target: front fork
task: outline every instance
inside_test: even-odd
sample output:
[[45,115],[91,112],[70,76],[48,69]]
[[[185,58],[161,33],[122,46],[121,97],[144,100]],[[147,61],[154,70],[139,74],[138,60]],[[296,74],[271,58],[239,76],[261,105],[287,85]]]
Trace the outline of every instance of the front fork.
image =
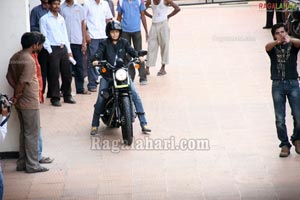
[[120,125],[122,121],[121,118],[122,116],[120,106],[122,102],[121,101],[120,96],[122,97],[124,96],[128,96],[131,103],[130,104],[130,109],[132,118],[132,122],[134,122],[134,117],[135,119],[134,112],[132,102],[133,102],[132,99],[132,93],[130,89],[128,92],[129,93],[124,93],[120,95],[120,93],[119,91],[115,91],[115,98],[113,111],[116,111],[112,113],[115,113],[118,125],[119,123]]

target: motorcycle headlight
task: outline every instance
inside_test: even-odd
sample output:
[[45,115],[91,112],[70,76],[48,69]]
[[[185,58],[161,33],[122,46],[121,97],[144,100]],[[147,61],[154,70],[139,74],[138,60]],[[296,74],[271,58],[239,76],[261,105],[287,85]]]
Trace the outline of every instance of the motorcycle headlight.
[[126,80],[127,76],[127,71],[123,69],[118,69],[120,70],[117,70],[115,75],[117,80],[119,81],[123,81]]

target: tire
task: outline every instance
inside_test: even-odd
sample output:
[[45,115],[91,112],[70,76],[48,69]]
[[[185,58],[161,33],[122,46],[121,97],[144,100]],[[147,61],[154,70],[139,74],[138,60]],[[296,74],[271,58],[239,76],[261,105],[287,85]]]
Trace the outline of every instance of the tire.
[[131,104],[130,100],[128,96],[124,96],[123,98],[122,96],[121,115],[122,113],[121,117],[122,123],[121,125],[122,133],[123,140],[125,145],[131,145],[133,140],[133,130],[131,116]]

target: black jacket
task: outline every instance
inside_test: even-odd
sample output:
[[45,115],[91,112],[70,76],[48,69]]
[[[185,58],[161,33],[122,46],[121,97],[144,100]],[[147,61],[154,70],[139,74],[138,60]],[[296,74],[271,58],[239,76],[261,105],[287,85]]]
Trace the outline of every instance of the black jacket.
[[[102,61],[100,60],[105,60],[113,66],[114,66],[116,60],[116,56],[118,58],[124,59],[122,60],[125,61],[127,53],[132,57],[136,58],[137,56],[138,58],[138,53],[135,49],[131,47],[130,43],[125,39],[121,37],[117,43],[118,44],[113,44],[111,40],[109,39],[107,39],[99,43],[99,45],[98,49],[96,53],[93,57],[92,60],[97,60]],[[111,72],[109,71],[104,77],[106,76],[111,77]]]
[[99,61],[103,60],[107,60],[107,62],[114,66],[114,65],[117,53],[117,57],[122,59],[125,60],[127,52],[131,57],[138,57],[138,52],[133,48],[131,46],[127,40],[121,37],[115,46],[110,39],[107,39],[99,43],[99,46],[97,51],[92,60],[99,60]]

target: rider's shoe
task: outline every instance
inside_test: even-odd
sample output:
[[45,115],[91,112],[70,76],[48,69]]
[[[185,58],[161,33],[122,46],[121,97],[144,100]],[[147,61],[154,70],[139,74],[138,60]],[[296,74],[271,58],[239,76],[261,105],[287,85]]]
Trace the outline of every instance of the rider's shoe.
[[90,135],[96,135],[98,132],[98,127],[92,127],[91,130]]
[[147,132],[151,132],[151,129],[146,125],[141,125],[142,131],[142,132],[147,133]]

